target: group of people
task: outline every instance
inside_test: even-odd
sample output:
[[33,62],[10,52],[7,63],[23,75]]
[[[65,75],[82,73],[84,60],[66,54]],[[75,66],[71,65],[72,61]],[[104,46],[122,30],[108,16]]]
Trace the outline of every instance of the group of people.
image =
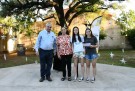
[[[91,30],[88,28],[86,28],[85,32],[85,36],[81,36],[79,33],[79,29],[76,25],[73,29],[72,37],[71,38],[66,27],[62,27],[59,36],[56,37],[54,33],[51,30],[52,25],[49,23],[46,24],[46,29],[41,31],[38,36],[35,46],[36,54],[39,55],[40,61],[40,74],[41,78],[40,78],[39,82],[43,82],[45,79],[45,77],[48,81],[52,81],[51,76],[50,78],[51,73],[51,69],[54,56],[55,54],[61,63],[62,76],[61,81],[67,80],[70,81],[72,80],[71,75],[71,66],[72,60],[73,58],[74,65],[73,70],[74,68],[74,76],[73,80],[76,81],[77,81],[78,75],[77,76],[78,64],[78,60],[80,61],[81,67],[81,75],[79,79],[78,80],[80,83],[85,77],[85,69],[84,62],[86,59],[86,82],[90,82],[91,80],[92,84],[95,80],[96,72],[96,61],[98,57],[98,55],[96,49],[98,47],[98,43],[97,38],[93,35]],[[93,71],[93,75],[91,79],[90,78],[90,66],[92,63]],[[68,73],[67,75],[65,74]]]

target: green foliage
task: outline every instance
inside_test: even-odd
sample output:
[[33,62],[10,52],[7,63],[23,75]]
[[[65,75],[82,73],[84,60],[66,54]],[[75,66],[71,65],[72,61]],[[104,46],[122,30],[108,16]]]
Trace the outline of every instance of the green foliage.
[[[135,50],[125,50],[124,54],[123,55],[121,50],[111,50],[110,52],[110,49],[108,50],[100,50],[102,49],[99,50],[100,56],[97,62],[99,63],[113,65],[123,66],[130,67],[134,67],[135,69]],[[124,56],[124,58],[127,62],[124,64],[119,61],[123,58]],[[110,53],[111,51],[115,56],[112,58],[110,57]]]
[[[21,14],[27,17],[30,11],[33,16],[29,16],[32,18],[35,19],[39,18],[43,20],[41,21],[44,21],[48,19],[54,18],[56,20],[56,24],[61,26],[62,28],[65,24],[68,28],[74,19],[80,15],[86,12],[94,12],[100,9],[101,5],[101,4],[100,0],[35,0],[7,0],[4,2],[5,1],[0,1],[0,5],[1,7],[0,11],[0,15],[4,17],[8,15],[9,16],[13,15],[17,15]],[[70,7],[69,8],[66,13],[64,9],[64,4]],[[39,10],[46,11],[46,15],[45,12],[43,15]],[[48,12],[51,11],[51,14]]]
[[135,34],[135,23],[134,25],[135,21],[135,12],[131,10],[128,12],[122,12],[120,16],[120,18],[118,18],[117,23],[118,24],[119,24],[122,30],[121,29],[121,34],[125,36],[127,36],[127,38],[132,47],[135,49],[135,36],[134,38]]
[[125,7],[120,5],[119,4],[115,2],[113,3],[112,3],[110,7],[114,9],[123,9]]
[[[126,64],[121,63],[119,60],[121,60],[123,57],[121,50],[111,50],[111,53],[112,51],[115,55],[113,59],[111,59],[109,53],[110,55],[110,50],[99,50],[100,56],[97,62],[103,64],[116,65],[128,67],[132,67],[135,68],[135,50],[125,50],[124,55],[126,62],[127,60]],[[38,56],[36,56],[34,51],[32,50],[34,49],[27,49],[26,53],[28,58],[28,60],[26,63],[26,56],[16,56],[16,53],[9,54],[7,59],[6,61],[4,60],[0,60],[0,68],[10,67],[22,65],[26,64],[30,64],[35,63],[35,60],[37,60],[39,64],[39,60]]]
[[129,30],[126,32],[127,36],[127,38],[130,44],[133,48],[134,50],[135,48],[135,29],[130,29],[132,30]]
[[[124,12],[124,11],[120,14],[120,18],[117,19],[117,24],[119,24],[122,29],[122,31],[124,34],[126,34],[126,31],[130,29],[134,29],[135,28],[135,24],[134,23],[135,22],[135,12],[133,10],[129,10],[129,12]],[[125,32],[125,33],[124,32]]]
[[31,37],[36,33],[31,29],[27,29],[25,33],[25,36],[30,37]]
[[104,40],[106,37],[107,36],[106,33],[102,32],[104,31],[102,29],[100,32],[99,40]]
[[10,28],[15,26],[14,23],[15,22],[16,22],[15,18],[11,17],[8,17],[4,18],[0,18],[0,24],[4,25],[2,26],[3,30],[4,35],[5,34],[8,34],[9,32],[9,30]]
[[[21,33],[25,33],[27,34],[25,35],[30,35],[28,34],[27,33],[33,33],[31,32],[27,32],[31,30],[33,31],[32,28],[32,26],[34,22],[34,19],[32,22],[33,16],[30,11],[26,16],[25,14],[23,15],[24,14],[15,15],[16,23],[16,27],[14,27],[16,31],[17,29],[17,32]],[[33,34],[30,34],[31,35]]]

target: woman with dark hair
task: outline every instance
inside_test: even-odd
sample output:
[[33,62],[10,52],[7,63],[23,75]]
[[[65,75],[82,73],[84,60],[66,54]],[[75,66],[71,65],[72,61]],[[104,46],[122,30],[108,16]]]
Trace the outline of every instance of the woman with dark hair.
[[[98,47],[98,43],[97,38],[93,35],[91,30],[88,28],[85,30],[84,44],[88,44],[86,45],[85,46],[85,51],[86,65],[86,77],[87,75],[86,82],[92,81],[91,82],[93,83],[95,81],[96,71],[96,63],[98,56],[96,49]],[[90,66],[92,63],[93,71],[93,76],[90,81]]]
[[[62,63],[60,59],[58,58],[57,54],[54,54],[54,60],[53,65],[53,69],[58,71],[62,71]],[[61,31],[58,33],[58,37],[59,36],[62,34]],[[57,47],[57,46],[56,45],[56,47]]]
[[57,37],[56,41],[57,47],[57,53],[58,57],[61,61],[62,62],[62,66],[63,78],[62,76],[61,81],[64,81],[66,78],[66,67],[67,65],[68,77],[68,81],[71,81],[71,66],[72,52],[72,48],[70,40],[70,37],[67,33],[67,29],[64,27],[62,27],[61,32],[62,34],[61,35]]
[[[58,58],[57,54],[54,54],[54,60],[53,65],[53,69],[58,71],[62,71],[62,63],[60,59]],[[58,36],[62,35],[62,33],[63,32],[59,31]],[[66,31],[66,34],[69,35],[69,33],[70,32]],[[56,47],[57,47],[57,46],[56,45]]]
[[78,80],[77,79],[77,74],[78,70],[77,72],[78,68],[77,70],[78,66],[78,60],[81,61],[81,78],[79,80],[80,83],[84,78],[84,59],[83,61],[84,55],[84,51],[83,44],[84,40],[83,35],[82,37],[79,33],[79,28],[78,27],[74,27],[73,29],[72,38],[72,43],[73,53],[74,67],[74,81]]

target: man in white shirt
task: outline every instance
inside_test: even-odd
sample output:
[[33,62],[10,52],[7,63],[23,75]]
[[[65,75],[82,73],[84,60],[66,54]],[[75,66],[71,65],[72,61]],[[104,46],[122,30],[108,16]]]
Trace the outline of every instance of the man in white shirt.
[[51,24],[49,23],[46,24],[46,29],[41,31],[39,34],[35,45],[36,55],[39,55],[40,61],[40,74],[41,78],[40,78],[39,82],[43,82],[45,80],[45,76],[48,81],[52,81],[51,76],[50,78],[51,72],[50,72],[51,70],[53,57],[54,45],[56,40],[56,36],[55,36],[54,32],[51,31]]

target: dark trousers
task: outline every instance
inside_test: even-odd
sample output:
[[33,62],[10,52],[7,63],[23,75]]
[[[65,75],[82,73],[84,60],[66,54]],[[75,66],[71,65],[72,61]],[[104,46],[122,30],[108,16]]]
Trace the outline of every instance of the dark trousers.
[[53,69],[58,71],[62,71],[62,63],[60,59],[59,59],[57,55],[54,55],[54,56]]
[[46,75],[46,77],[50,77],[51,73],[51,71],[50,73],[52,65],[53,55],[53,50],[47,50],[39,49],[40,65],[40,74],[43,79]]
[[63,77],[66,77],[66,66],[67,64],[68,76],[69,77],[71,77],[71,63],[72,55],[61,55],[62,67]]

